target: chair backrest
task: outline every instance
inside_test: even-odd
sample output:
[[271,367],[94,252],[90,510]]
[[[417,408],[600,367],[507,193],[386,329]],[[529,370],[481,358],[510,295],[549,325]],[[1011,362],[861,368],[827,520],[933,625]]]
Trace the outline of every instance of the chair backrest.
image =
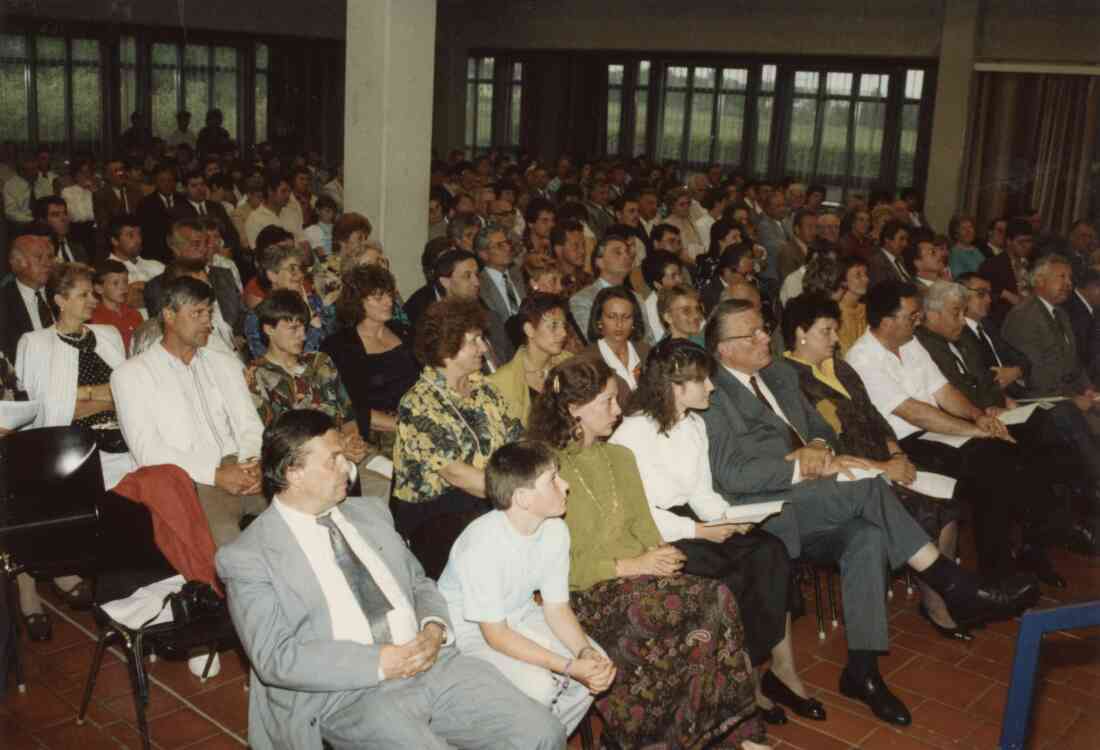
[[97,521],[99,505],[104,489],[99,453],[95,436],[90,430],[79,426],[66,426],[35,429],[17,432],[0,440],[0,475],[0,544],[11,553],[18,563],[36,572],[58,574],[86,569],[96,556],[94,530]]
[[422,525],[410,535],[408,539],[410,550],[420,562],[429,578],[438,579],[447,564],[451,547],[468,525],[485,512],[469,510],[455,513],[440,514]]

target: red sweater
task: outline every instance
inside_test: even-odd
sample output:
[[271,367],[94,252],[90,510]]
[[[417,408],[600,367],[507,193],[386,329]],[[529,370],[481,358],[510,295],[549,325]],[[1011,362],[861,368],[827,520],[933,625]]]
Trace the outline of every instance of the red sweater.
[[142,315],[135,309],[123,303],[117,312],[111,310],[105,305],[101,303],[96,308],[89,322],[95,324],[112,325],[119,331],[124,343],[125,349],[129,353],[132,334],[144,321]]

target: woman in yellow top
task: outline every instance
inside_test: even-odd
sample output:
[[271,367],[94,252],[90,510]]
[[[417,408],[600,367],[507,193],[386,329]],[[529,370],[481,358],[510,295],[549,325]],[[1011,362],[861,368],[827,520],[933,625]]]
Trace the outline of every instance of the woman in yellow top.
[[517,316],[521,322],[525,343],[518,348],[513,358],[487,378],[501,394],[512,416],[526,427],[533,399],[543,391],[546,376],[550,369],[572,356],[564,347],[568,338],[567,305],[565,299],[557,295],[533,291],[523,299]]
[[685,555],[663,541],[650,512],[633,452],[626,448],[605,443],[621,413],[616,397],[618,383],[607,363],[592,357],[575,357],[552,369],[531,414],[530,437],[550,443],[559,450],[559,474],[571,486],[566,517],[571,539],[570,564],[571,602],[579,621],[592,638],[603,645],[619,671],[609,693],[599,701],[610,735],[623,747],[666,749],[724,747],[757,750],[765,730],[754,712],[754,687],[737,600],[721,581],[680,574]]

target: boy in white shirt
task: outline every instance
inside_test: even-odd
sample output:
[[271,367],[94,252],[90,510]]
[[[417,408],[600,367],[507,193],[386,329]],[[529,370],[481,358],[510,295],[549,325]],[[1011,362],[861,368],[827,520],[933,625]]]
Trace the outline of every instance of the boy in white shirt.
[[[523,441],[503,446],[493,454],[486,469],[486,493],[496,509],[471,523],[453,544],[447,566],[439,580],[439,590],[447,600],[459,651],[491,662],[520,690],[541,704],[549,706],[570,734],[586,714],[594,695],[607,690],[615,678],[616,668],[602,650],[585,635],[569,604],[569,532],[562,519],[568,485],[560,476],[551,448],[541,442]],[[542,607],[534,600],[535,591],[541,592]]]

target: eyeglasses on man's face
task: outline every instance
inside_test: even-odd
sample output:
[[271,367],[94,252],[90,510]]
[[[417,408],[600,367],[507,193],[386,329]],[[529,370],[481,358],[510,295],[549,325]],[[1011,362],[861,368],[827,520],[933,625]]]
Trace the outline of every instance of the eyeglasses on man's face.
[[719,343],[735,340],[741,340],[761,338],[769,338],[774,330],[775,326],[769,323],[764,323],[763,325],[754,329],[749,334],[730,336],[722,338]]

